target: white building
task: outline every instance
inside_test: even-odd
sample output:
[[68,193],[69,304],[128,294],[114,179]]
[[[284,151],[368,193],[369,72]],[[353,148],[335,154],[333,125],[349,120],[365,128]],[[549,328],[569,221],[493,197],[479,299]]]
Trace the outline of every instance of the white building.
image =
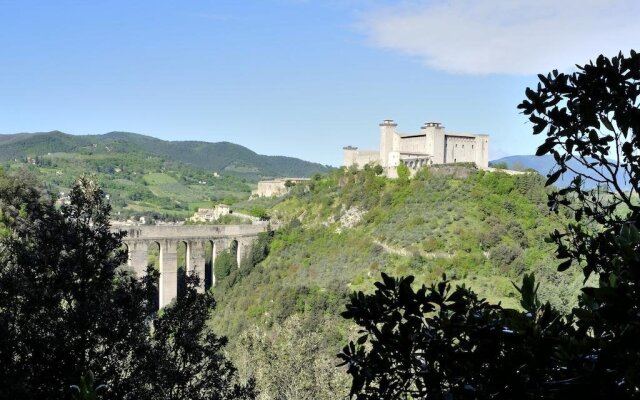
[[218,220],[222,216],[227,215],[232,213],[229,206],[224,204],[219,204],[212,208],[199,208],[190,219],[193,222],[212,222]]
[[384,120],[380,125],[380,147],[378,151],[372,150],[360,150],[356,147],[348,146],[344,148],[344,166],[358,165],[360,169],[366,164],[378,164],[382,166],[387,177],[397,177],[396,168],[400,163],[406,164],[413,173],[426,165],[474,162],[478,168],[488,168],[488,148],[489,136],[484,134],[446,133],[444,127],[439,123],[432,122],[426,123],[422,126],[419,133],[402,134],[396,131],[397,124],[392,120]]

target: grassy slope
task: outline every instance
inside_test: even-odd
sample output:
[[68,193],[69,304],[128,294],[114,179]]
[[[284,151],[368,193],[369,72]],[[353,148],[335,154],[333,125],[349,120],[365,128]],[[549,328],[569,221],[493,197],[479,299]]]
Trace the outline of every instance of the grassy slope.
[[21,173],[25,168],[37,176],[54,192],[67,192],[77,177],[85,173],[94,173],[106,192],[111,196],[111,202],[114,207],[114,216],[124,216],[131,213],[141,213],[164,214],[179,217],[189,216],[197,207],[211,205],[213,200],[231,197],[247,198],[253,185],[242,178],[231,176],[216,177],[210,172],[177,162],[167,160],[146,154],[132,153],[85,154],[71,153],[53,153],[38,158],[38,165],[27,164],[20,162],[7,162],[3,164],[6,170]]
[[[556,273],[552,246],[543,240],[554,229],[564,226],[566,217],[548,214],[543,178],[537,175],[518,176],[461,169],[457,178],[437,172],[424,173],[408,182],[391,181],[368,172],[336,172],[305,187],[299,187],[271,209],[271,214],[289,225],[275,234],[269,257],[251,271],[226,278],[214,289],[219,305],[211,322],[217,330],[233,339],[253,325],[281,324],[292,314],[302,314],[312,321],[325,316],[332,322],[322,328],[326,337],[324,351],[328,354],[336,354],[349,334],[349,329],[339,317],[349,293],[355,290],[371,291],[381,271],[393,275],[415,275],[418,283],[431,283],[445,273],[456,283],[467,284],[491,301],[517,307],[515,292],[511,282],[518,281],[524,272],[534,272],[542,282],[541,295],[558,307],[568,310],[582,279],[577,273]],[[342,227],[340,219],[358,209],[362,220],[351,228]]]

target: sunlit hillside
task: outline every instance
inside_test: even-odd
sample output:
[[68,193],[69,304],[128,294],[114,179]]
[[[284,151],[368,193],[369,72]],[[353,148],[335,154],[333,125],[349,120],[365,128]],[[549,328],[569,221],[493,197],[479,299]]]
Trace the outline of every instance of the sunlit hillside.
[[[566,223],[566,216],[549,213],[546,203],[545,179],[537,174],[513,176],[500,172],[488,173],[466,166],[424,169],[410,180],[391,180],[376,175],[373,171],[340,170],[323,177],[318,175],[307,185],[297,187],[268,210],[272,217],[285,226],[275,233],[268,257],[256,266],[248,265],[219,280],[214,292],[219,305],[211,322],[219,332],[229,336],[234,344],[256,329],[279,332],[291,317],[318,335],[316,344],[324,356],[330,358],[339,351],[351,331],[339,316],[350,293],[357,290],[372,291],[382,271],[394,276],[415,275],[418,283],[430,283],[445,274],[455,284],[463,284],[471,287],[491,302],[519,308],[512,282],[518,282],[524,273],[534,272],[541,283],[541,296],[562,310],[569,310],[581,283],[581,274],[557,273],[553,246],[544,241],[550,232]],[[235,356],[240,357],[244,351],[240,345]],[[329,320],[318,327],[314,321]],[[248,371],[257,374],[250,366]]]

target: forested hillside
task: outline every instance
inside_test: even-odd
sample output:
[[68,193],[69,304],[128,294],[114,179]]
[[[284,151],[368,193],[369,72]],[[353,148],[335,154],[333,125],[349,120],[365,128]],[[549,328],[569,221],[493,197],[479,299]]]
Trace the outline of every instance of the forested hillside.
[[[326,387],[341,386],[346,394],[344,375],[336,372],[328,373],[321,366],[336,365],[335,355],[352,332],[339,316],[350,293],[355,290],[370,292],[383,271],[393,276],[414,275],[418,283],[432,282],[445,274],[455,283],[469,286],[493,303],[501,302],[509,307],[519,307],[512,282],[519,281],[524,273],[534,272],[541,285],[541,297],[562,310],[568,311],[582,282],[579,273],[557,273],[554,246],[544,242],[549,233],[567,224],[566,216],[548,213],[544,178],[536,174],[513,176],[498,172],[490,173],[464,166],[425,169],[409,180],[391,180],[375,175],[374,171],[338,170],[323,177],[317,176],[307,185],[298,187],[270,209],[271,216],[285,224],[272,238],[269,255],[258,265],[246,261],[239,270],[219,279],[214,293],[219,305],[211,322],[218,332],[228,336],[237,347],[234,356],[242,372],[256,375],[261,392],[274,394],[286,383],[308,394]],[[269,370],[270,363],[279,365],[277,370]]]
[[73,182],[81,175],[87,173],[95,174],[108,195],[114,210],[113,218],[123,218],[133,215],[139,216],[144,214],[183,219],[199,207],[210,205],[218,200],[230,203],[248,197],[257,180],[265,177],[306,176],[316,172],[328,171],[328,167],[293,158],[258,155],[249,149],[231,143],[181,142],[170,142],[146,136],[128,133],[114,132],[103,135],[74,136],[58,132],[31,134],[0,135],[0,158],[6,171],[21,173],[24,169],[38,176],[55,194],[68,193]]
[[0,160],[4,161],[29,157],[45,156],[51,153],[97,154],[110,153],[134,153],[160,157],[170,161],[177,161],[212,172],[226,173],[253,180],[265,177],[282,177],[287,176],[306,177],[318,172],[328,171],[330,167],[290,157],[260,155],[242,146],[227,142],[212,143],[199,141],[166,141],[152,137],[128,132],[112,132],[101,135],[71,135],[56,131],[44,133],[29,133],[10,135],[0,135]]

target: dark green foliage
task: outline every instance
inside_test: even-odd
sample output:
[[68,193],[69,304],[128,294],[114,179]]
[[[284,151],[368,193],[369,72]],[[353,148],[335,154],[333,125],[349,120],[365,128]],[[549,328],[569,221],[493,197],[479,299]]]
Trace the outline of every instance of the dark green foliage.
[[217,254],[214,263],[214,271],[216,279],[221,281],[228,277],[233,270],[237,269],[237,261],[235,257],[230,250],[226,249]]
[[245,275],[258,264],[264,260],[269,255],[271,242],[274,236],[275,232],[269,227],[268,231],[259,233],[258,238],[253,243],[250,251],[241,261],[240,269]]
[[96,400],[101,398],[100,393],[104,392],[108,388],[104,385],[96,385],[93,373],[89,371],[83,374],[80,380],[80,385],[73,385],[70,387],[73,400]]
[[[219,271],[222,275],[217,286],[218,291],[224,291],[229,289],[240,282],[245,277],[249,275],[255,267],[267,257],[270,251],[270,245],[275,233],[269,228],[266,232],[261,232],[253,243],[249,251],[241,260],[239,267],[234,263],[236,259],[234,256],[233,260],[226,256],[220,262]],[[227,250],[228,255],[234,254]],[[228,271],[227,275],[224,274]]]
[[[196,294],[193,279],[188,280],[183,298],[172,308],[165,308],[162,316],[156,315],[154,302],[150,300],[158,274],[150,268],[140,281],[121,268],[128,258],[121,245],[122,233],[111,233],[109,225],[109,206],[101,189],[90,178],[82,177],[70,192],[71,204],[57,210],[46,193],[34,187],[27,177],[17,178],[0,174],[0,323],[0,399],[62,399],[71,397],[69,386],[78,383],[86,371],[93,371],[97,381],[107,386],[106,398],[121,399],[231,398],[242,391],[252,396],[251,385],[245,388],[235,385],[235,371],[219,351],[224,341],[213,336],[202,323],[208,316],[214,301],[207,294]],[[168,370],[175,380],[158,376]]]
[[235,378],[236,371],[233,365],[221,355],[227,340],[213,334],[206,324],[211,311],[216,305],[211,293],[199,294],[196,289],[199,283],[196,277],[187,277],[187,290],[177,298],[173,306],[165,310],[160,318],[154,321],[154,329],[151,341],[149,358],[154,360],[155,367],[144,370],[143,382],[149,382],[145,392],[146,398],[153,399],[157,398],[174,400],[191,399],[251,399],[256,397],[252,388],[238,385]]
[[[528,308],[526,313],[503,309],[496,305],[491,305],[463,286],[452,289],[446,278],[430,287],[422,286],[417,292],[412,289],[413,277],[393,279],[383,273],[381,282],[376,283],[377,289],[374,294],[366,295],[361,292],[352,294],[343,317],[352,320],[360,326],[360,338],[345,347],[339,356],[344,362],[353,378],[351,393],[357,399],[397,399],[402,398],[451,399],[537,399],[554,390],[541,384],[546,376],[544,367],[553,365],[552,349],[548,348],[535,349],[540,345],[554,342],[550,335],[557,332],[558,325],[554,322],[557,315],[537,301],[536,294],[526,277],[521,290],[527,298],[536,298],[534,307]],[[533,331],[534,323],[540,324],[545,330]]]
[[[553,193],[549,198],[549,206],[557,212],[559,206],[565,206],[574,212],[576,222],[580,222],[583,217],[607,228],[598,238],[611,243],[622,227],[637,220],[640,210],[633,198],[639,192],[640,166],[636,152],[640,145],[640,111],[639,107],[640,85],[640,54],[633,52],[628,58],[621,55],[610,59],[600,56],[596,62],[580,67],[579,72],[570,75],[560,74],[556,71],[546,76],[541,75],[537,91],[527,89],[527,99],[519,106],[534,125],[534,134],[546,132],[547,138],[538,151],[539,155],[552,154],[557,162],[557,169],[548,175],[550,184],[569,168],[568,161],[573,159],[599,173],[597,178],[589,177],[579,173],[569,187]],[[582,224],[573,224],[568,229],[576,238],[571,245],[573,251],[566,246],[559,246],[560,258],[570,257],[587,262],[584,269],[586,278],[592,273],[606,273],[613,261],[607,248],[602,254],[597,247],[605,243],[591,243],[590,234]],[[599,187],[587,190],[583,186],[584,180],[595,180]],[[554,240],[560,245],[567,235],[554,235]],[[617,211],[622,207],[628,209],[627,215],[620,215]],[[620,172],[624,175],[623,180],[619,179]],[[631,190],[623,190],[629,184]]]
[[[570,209],[575,221],[563,232],[555,231],[549,239],[557,245],[557,256],[564,261],[557,267],[562,271],[573,265],[580,265],[586,279],[593,275],[598,277],[598,286],[583,288],[579,306],[574,311],[577,328],[573,335],[580,346],[576,346],[567,374],[573,384],[588,395],[606,395],[617,398],[637,398],[640,381],[640,344],[636,339],[640,333],[640,298],[639,285],[640,211],[637,200],[640,176],[640,160],[637,156],[640,146],[640,55],[632,50],[628,58],[621,54],[610,59],[600,55],[595,62],[579,67],[577,72],[567,75],[554,71],[546,76],[539,75],[540,83],[536,90],[527,89],[527,99],[519,106],[534,125],[534,134],[546,133],[547,138],[538,150],[538,155],[551,154],[556,159],[557,169],[549,174],[550,183],[571,168],[568,161],[573,160],[595,172],[595,176],[579,173],[568,187],[549,196],[549,207],[557,213],[560,206]],[[583,183],[590,180],[599,185],[594,189],[586,189]]]
[[145,330],[144,322],[150,311],[144,297],[144,286],[118,271],[118,267],[126,261],[126,254],[119,249],[121,235],[110,233],[108,222],[108,206],[104,201],[104,194],[88,179],[84,178],[71,194],[72,204],[57,212],[43,193],[10,177],[3,177],[7,185],[0,194],[2,203],[3,223],[9,231],[0,244],[2,261],[0,273],[0,311],[8,332],[7,343],[0,351],[3,366],[0,378],[4,391],[16,397],[43,398],[61,398],[71,384],[76,383],[83,371],[93,370],[101,380],[104,375],[114,375],[118,368],[137,369],[138,365],[130,365],[126,355],[133,350],[134,343]]

